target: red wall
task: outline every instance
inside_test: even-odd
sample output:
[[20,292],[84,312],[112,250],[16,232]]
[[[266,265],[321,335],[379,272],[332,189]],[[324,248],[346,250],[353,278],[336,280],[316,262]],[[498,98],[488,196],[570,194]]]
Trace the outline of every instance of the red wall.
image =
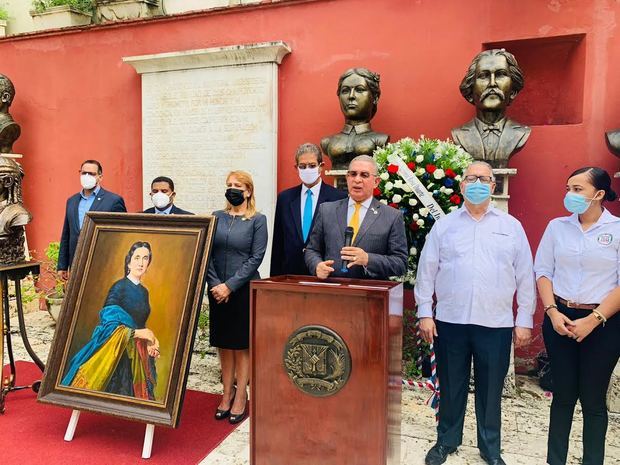
[[[459,95],[458,85],[472,57],[487,44],[585,33],[579,54],[571,60],[573,68],[542,72],[531,81],[561,85],[580,114],[576,124],[534,125],[527,147],[510,162],[520,173],[511,182],[511,213],[522,221],[534,250],[549,219],[564,214],[562,200],[566,176],[579,165],[594,164],[616,172],[619,163],[605,148],[604,130],[620,126],[620,70],[616,20],[620,7],[614,0],[569,1],[509,0],[442,1],[422,0],[320,0],[238,8],[223,12],[197,14],[84,29],[66,33],[37,34],[0,40],[0,72],[10,76],[18,91],[11,113],[22,126],[22,136],[13,149],[25,155],[25,202],[36,218],[27,230],[31,248],[41,251],[48,242],[59,238],[66,198],[79,189],[77,170],[82,159],[97,158],[104,164],[104,187],[124,195],[130,212],[138,210],[141,203],[141,139],[140,76],[120,59],[128,56],[284,39],[294,51],[280,65],[279,101],[279,191],[298,182],[291,159],[297,145],[307,140],[318,142],[322,136],[338,131],[342,122],[335,93],[338,76],[348,67],[365,66],[382,74],[382,96],[373,126],[396,140],[404,136],[448,138],[451,129],[473,117],[472,107]],[[559,94],[538,92],[541,107],[552,109]],[[546,63],[536,58],[536,47],[529,47],[533,69],[544,70]],[[581,83],[562,86],[562,75],[567,74]]]

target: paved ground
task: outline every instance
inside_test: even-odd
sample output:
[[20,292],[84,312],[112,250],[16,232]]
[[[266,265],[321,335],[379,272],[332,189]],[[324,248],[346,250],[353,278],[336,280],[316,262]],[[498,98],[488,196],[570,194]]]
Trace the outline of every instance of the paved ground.
[[[546,439],[550,400],[532,378],[517,376],[518,395],[514,398],[505,398],[503,404],[503,457],[508,465],[536,465],[545,463]],[[435,425],[433,412],[425,403],[428,393],[408,390],[403,393],[402,414],[401,463],[409,465],[421,465],[426,452],[435,441]],[[220,392],[219,375],[215,351],[198,341],[192,361],[188,383],[188,388],[215,393]],[[246,421],[225,440],[221,445],[202,461],[200,465],[245,465],[249,463],[249,422]],[[34,350],[42,359],[46,358],[53,335],[54,323],[46,312],[35,311],[26,315],[29,336]],[[476,434],[472,398],[469,403],[463,445],[456,454],[450,456],[446,465],[465,465],[484,464],[475,446]],[[620,465],[620,415],[611,415],[607,438],[606,465]],[[572,446],[569,455],[569,465],[581,464],[581,414],[579,408],[575,418],[571,441]],[[29,360],[22,346],[18,334],[14,334],[15,350],[18,360]],[[12,320],[13,333],[18,322]],[[206,353],[202,358],[200,352]]]

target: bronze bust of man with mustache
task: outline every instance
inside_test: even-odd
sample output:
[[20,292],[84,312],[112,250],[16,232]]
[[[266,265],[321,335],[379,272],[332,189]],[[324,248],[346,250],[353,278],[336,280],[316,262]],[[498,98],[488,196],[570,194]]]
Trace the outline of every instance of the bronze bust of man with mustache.
[[381,93],[379,85],[380,79],[379,75],[365,68],[353,68],[344,72],[339,79],[337,94],[339,98],[341,110],[345,118],[345,125],[340,133],[323,138],[321,142],[322,151],[332,160],[332,168],[336,170],[346,170],[351,160],[359,155],[372,155],[375,148],[385,146],[389,139],[388,135],[372,131],[370,121],[374,116],[377,110],[378,102]]
[[15,89],[12,82],[7,76],[0,74],[0,153],[12,153],[13,144],[20,135],[21,131],[20,127],[13,119],[9,112],[9,108],[15,96]]
[[461,127],[452,129],[452,139],[477,160],[484,160],[496,168],[506,168],[509,158],[522,148],[529,137],[531,129],[506,117],[506,110],[524,86],[524,78],[515,58],[512,54],[503,49],[493,49],[482,52],[475,57],[460,85],[460,91],[464,98],[476,107],[476,117]]

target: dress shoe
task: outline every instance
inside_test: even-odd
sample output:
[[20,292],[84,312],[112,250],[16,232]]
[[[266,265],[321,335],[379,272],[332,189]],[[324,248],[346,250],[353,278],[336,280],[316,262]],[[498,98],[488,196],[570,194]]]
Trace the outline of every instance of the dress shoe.
[[458,448],[446,446],[438,444],[435,444],[428,452],[425,458],[425,465],[438,465],[443,464],[446,460],[448,455],[454,453]]
[[234,403],[234,398],[236,394],[236,390],[235,390],[232,397],[230,401],[230,405],[229,409],[225,410],[220,409],[216,409],[216,412],[214,416],[216,420],[222,420],[228,418],[230,415],[233,401]]
[[245,407],[244,405],[244,410],[239,414],[230,414],[229,419],[229,423],[231,424],[235,424],[239,423],[244,420],[245,417],[247,413],[247,403]]
[[506,464],[502,458],[500,457],[494,459],[490,459],[485,456],[486,455],[480,454],[481,458],[489,465],[506,465]]

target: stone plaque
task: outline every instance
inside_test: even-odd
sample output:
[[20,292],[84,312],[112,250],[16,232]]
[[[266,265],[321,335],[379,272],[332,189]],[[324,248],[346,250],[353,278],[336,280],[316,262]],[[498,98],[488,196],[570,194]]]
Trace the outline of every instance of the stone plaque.
[[[273,220],[277,190],[277,66],[290,50],[283,42],[268,43],[197,50],[125,58],[142,76],[143,208],[152,206],[149,198],[150,182],[157,176],[170,176],[174,181],[177,194],[175,202],[179,207],[200,214],[208,214],[224,207],[225,179],[229,171],[238,169],[250,172],[254,178],[257,209],[267,216],[270,227]],[[261,268],[261,276],[268,276],[270,246]]]
[[289,378],[297,388],[310,395],[321,397],[333,395],[341,389],[348,381],[351,370],[351,358],[348,348],[342,338],[334,331],[326,327],[313,325],[301,327],[289,337],[283,353],[283,365]]

